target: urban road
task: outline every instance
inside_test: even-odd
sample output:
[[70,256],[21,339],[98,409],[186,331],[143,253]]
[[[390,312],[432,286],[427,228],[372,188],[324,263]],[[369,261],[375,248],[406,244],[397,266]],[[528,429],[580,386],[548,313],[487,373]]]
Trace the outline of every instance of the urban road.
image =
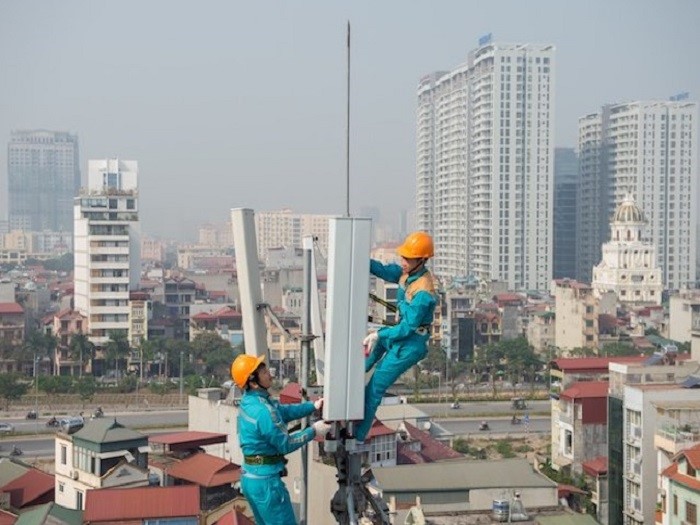
[[[528,402],[527,409],[516,411],[521,421],[516,425],[512,425],[511,418],[515,412],[509,402],[490,401],[478,402],[462,402],[459,409],[452,409],[448,403],[426,403],[415,405],[434,418],[439,425],[456,436],[486,435],[491,434],[495,436],[534,433],[545,433],[551,431],[549,414],[550,400]],[[8,455],[14,446],[20,447],[25,459],[50,457],[54,455],[54,441],[51,436],[56,430],[46,426],[47,416],[36,420],[30,420],[15,418],[6,418],[1,421],[14,425],[15,432],[0,437],[0,457]],[[187,427],[187,410],[175,410],[152,412],[111,412],[106,409],[104,418],[115,418],[123,425],[130,428],[139,429],[146,434],[153,435],[168,433]],[[478,430],[482,421],[488,422],[489,430]]]

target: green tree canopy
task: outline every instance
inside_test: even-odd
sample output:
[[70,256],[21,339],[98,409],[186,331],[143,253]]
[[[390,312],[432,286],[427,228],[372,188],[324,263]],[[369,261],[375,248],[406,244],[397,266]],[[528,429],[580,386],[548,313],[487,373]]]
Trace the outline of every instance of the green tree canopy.
[[29,384],[23,381],[20,375],[16,373],[12,373],[8,374],[0,374],[0,395],[5,401],[5,409],[9,409],[10,402],[19,399],[26,394],[29,388]]
[[77,381],[76,386],[77,392],[83,402],[92,400],[94,396],[98,389],[97,382],[93,376],[86,376],[81,378]]

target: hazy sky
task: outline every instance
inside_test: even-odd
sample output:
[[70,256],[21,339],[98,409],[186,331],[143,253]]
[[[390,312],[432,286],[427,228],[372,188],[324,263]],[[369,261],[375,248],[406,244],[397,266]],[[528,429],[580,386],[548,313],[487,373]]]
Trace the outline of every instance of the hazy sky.
[[413,207],[415,180],[415,88],[421,75],[461,64],[482,34],[493,33],[495,41],[551,43],[557,47],[555,145],[575,146],[578,116],[598,110],[603,103],[658,98],[689,90],[694,101],[700,95],[700,4],[697,0],[409,1],[283,1],[64,0],[58,1],[0,0],[0,175],[6,180],[6,145],[11,130],[33,128],[70,131],[79,134],[82,176],[90,158],[118,157],[138,160],[142,227],[146,233],[170,237],[192,236],[201,222],[227,220],[230,207],[246,206],[260,211],[289,207],[298,212],[343,214],[345,206],[346,21],[352,23],[351,212],[366,206],[378,206],[384,219],[393,221],[399,209]]

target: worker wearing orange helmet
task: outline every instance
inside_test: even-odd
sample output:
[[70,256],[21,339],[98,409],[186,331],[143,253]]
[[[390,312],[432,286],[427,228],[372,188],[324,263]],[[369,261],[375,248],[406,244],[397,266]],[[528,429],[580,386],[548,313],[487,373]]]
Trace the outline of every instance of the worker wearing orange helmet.
[[355,436],[360,442],[364,440],[372,425],[376,411],[387,389],[405,372],[425,357],[436,303],[435,289],[432,275],[425,266],[427,262],[434,254],[433,242],[430,235],[420,230],[407,236],[403,244],[397,248],[397,253],[401,258],[400,264],[391,264],[385,265],[375,260],[370,261],[370,273],[386,281],[399,284],[396,300],[397,312],[397,325],[387,326],[369,334],[364,340],[367,356],[365,363],[366,373],[374,367],[374,373],[365,388],[365,397],[364,420],[355,428]]
[[241,488],[252,509],[257,524],[274,525],[287,525],[297,523],[287,488],[281,479],[286,473],[284,456],[298,449],[318,436],[323,437],[331,426],[320,419],[311,426],[289,434],[286,423],[309,416],[314,410],[320,410],[324,399],[296,404],[282,404],[271,398],[268,390],[272,383],[272,376],[264,362],[265,356],[258,357],[242,354],[235,359],[231,366],[231,375],[234,382],[243,392],[238,412],[237,424],[239,443],[244,456],[242,469]]

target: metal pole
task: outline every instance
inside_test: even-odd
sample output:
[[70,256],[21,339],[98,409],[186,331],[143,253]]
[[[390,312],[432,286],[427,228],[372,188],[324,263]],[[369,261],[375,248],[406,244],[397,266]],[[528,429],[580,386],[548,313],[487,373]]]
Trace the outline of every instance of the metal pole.
[[346,131],[346,216],[350,218],[350,67],[351,61],[350,46],[351,42],[350,37],[350,23],[348,20],[347,27],[347,106],[346,111],[347,115],[346,124],[347,124]]
[[35,425],[35,431],[38,435],[38,421],[39,417],[38,408],[38,383],[37,366],[38,358],[36,352],[34,354],[33,370],[35,385],[35,410],[36,414]]
[[[302,334],[301,343],[301,381],[302,393],[306,392],[308,387],[308,366],[311,335],[311,249],[304,249],[303,254],[303,269],[304,275],[303,298]],[[300,500],[300,525],[307,525],[308,503],[308,444],[303,446],[301,450],[302,460],[302,478]],[[308,424],[307,418],[303,418],[301,422],[302,428],[306,428]]]
[[183,354],[183,350],[180,350],[180,369],[179,396],[179,402],[181,406],[183,403]]

